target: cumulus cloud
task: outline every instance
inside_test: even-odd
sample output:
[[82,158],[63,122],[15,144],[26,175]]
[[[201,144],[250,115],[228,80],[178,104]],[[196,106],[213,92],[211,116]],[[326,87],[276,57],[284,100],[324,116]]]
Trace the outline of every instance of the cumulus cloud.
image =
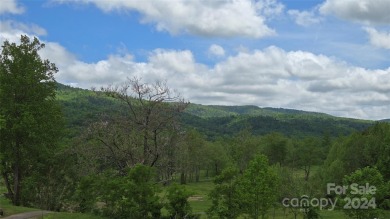
[[26,24],[10,20],[3,20],[5,21],[0,20],[0,41],[1,45],[5,40],[8,40],[14,42],[18,42],[18,39],[19,41],[21,35],[36,36],[41,36],[46,35],[46,30],[43,28],[35,24],[27,25]]
[[24,8],[22,6],[18,5],[17,0],[2,0],[0,6],[0,15],[3,14],[9,13],[14,14],[20,14],[24,12]]
[[390,32],[382,32],[378,31],[374,28],[367,27],[366,29],[365,27],[365,31],[368,33],[371,44],[377,47],[388,49],[390,49]]
[[151,23],[156,25],[157,30],[162,31],[167,31],[172,34],[187,33],[204,36],[217,36],[228,37],[241,36],[255,38],[259,38],[275,34],[275,31],[266,25],[266,20],[280,14],[283,10],[284,6],[276,0],[260,0],[256,2],[249,0],[244,0],[198,1],[176,0],[134,1],[120,0],[112,1],[90,0],[53,0],[59,3],[86,3],[93,4],[104,12],[121,11],[138,11],[141,15],[141,22],[146,23]]
[[293,10],[289,10],[288,13],[295,21],[298,25],[305,26],[310,26],[318,23],[322,20],[317,16],[315,15],[314,11],[305,11]]
[[209,55],[217,57],[221,57],[225,56],[225,52],[224,48],[219,45],[213,44],[209,47],[208,51]]
[[389,11],[390,7],[390,4],[388,0],[342,0],[327,0],[320,6],[320,11],[325,14],[333,14],[338,17],[349,20],[360,22],[367,24],[390,24],[390,15]]

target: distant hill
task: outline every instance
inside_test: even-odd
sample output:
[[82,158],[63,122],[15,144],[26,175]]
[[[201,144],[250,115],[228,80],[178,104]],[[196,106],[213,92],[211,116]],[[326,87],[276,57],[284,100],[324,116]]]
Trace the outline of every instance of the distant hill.
[[292,109],[278,108],[273,108],[269,107],[261,108],[257,106],[250,105],[240,106],[231,106],[209,105],[191,104],[186,110],[186,112],[204,118],[216,117],[235,116],[239,115],[260,116],[268,116],[275,117],[289,115],[308,115],[318,117],[327,118],[334,117],[324,113],[311,112],[299,110]]
[[[184,127],[196,129],[208,136],[208,138],[213,139],[224,136],[231,136],[244,129],[250,129],[255,135],[261,135],[273,132],[279,132],[289,136],[303,137],[309,135],[321,135],[328,133],[334,136],[351,134],[354,131],[361,131],[374,124],[374,121],[345,118],[337,117],[322,113],[310,112],[292,109],[274,108],[262,108],[255,106],[226,106],[210,105],[190,104],[180,118]],[[103,95],[97,95],[91,91],[59,84],[57,91],[57,99],[61,102],[68,126],[68,136],[71,137],[76,135],[91,122],[96,121],[103,115],[117,114],[124,110],[118,102]]]

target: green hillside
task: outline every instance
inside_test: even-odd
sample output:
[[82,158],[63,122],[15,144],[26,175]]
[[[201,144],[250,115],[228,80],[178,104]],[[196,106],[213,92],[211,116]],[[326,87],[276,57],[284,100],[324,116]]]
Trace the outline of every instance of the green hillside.
[[[256,106],[225,106],[190,104],[181,118],[182,125],[189,128],[194,128],[206,135],[209,139],[213,139],[219,136],[230,136],[244,129],[250,129],[254,135],[261,135],[273,132],[279,132],[289,136],[301,137],[309,135],[321,135],[328,133],[333,136],[346,135],[358,130],[363,130],[372,125],[374,121],[361,120],[336,117],[327,114],[290,109],[274,108],[260,108]],[[58,84],[57,97],[63,107],[63,111],[67,120],[69,131],[68,135],[73,136],[90,123],[100,118],[105,115],[112,115],[125,112],[119,103],[103,95],[99,95],[91,91]]]
[[283,117],[287,115],[308,115],[314,117],[318,117],[329,118],[333,116],[327,114],[314,112],[310,112],[292,109],[277,108],[273,108],[269,107],[261,108],[257,106],[250,105],[242,106],[228,106],[208,105],[192,104],[187,108],[186,112],[204,118],[218,117],[235,116],[239,115],[260,116]]

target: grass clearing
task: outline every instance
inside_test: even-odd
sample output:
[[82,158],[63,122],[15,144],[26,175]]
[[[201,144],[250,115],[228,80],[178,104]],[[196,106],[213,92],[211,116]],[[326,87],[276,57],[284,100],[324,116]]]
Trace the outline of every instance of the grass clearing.
[[16,214],[28,212],[35,211],[39,211],[39,209],[23,207],[18,206],[14,206],[10,201],[3,196],[1,196],[0,199],[0,208],[3,209],[4,215],[4,216],[8,216]]

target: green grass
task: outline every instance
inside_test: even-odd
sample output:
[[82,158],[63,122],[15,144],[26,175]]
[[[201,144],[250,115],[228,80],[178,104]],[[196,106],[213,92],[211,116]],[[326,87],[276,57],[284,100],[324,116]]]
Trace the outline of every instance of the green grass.
[[192,209],[194,213],[199,213],[206,212],[207,209],[211,206],[211,202],[208,197],[209,192],[214,188],[213,182],[211,181],[200,181],[202,182],[194,183],[190,183],[186,185],[186,187],[189,191],[193,192],[194,195],[190,197],[190,202]]
[[[21,213],[36,211],[40,211],[40,209],[29,208],[25,207],[15,206],[8,200],[3,197],[0,197],[0,208],[2,208],[4,212],[4,216],[8,216]],[[103,219],[105,218],[94,215],[77,213],[56,212],[54,213],[43,216],[43,219],[75,219],[73,218],[82,219]]]
[[82,219],[104,219],[106,218],[94,215],[78,213],[73,213],[59,212],[55,212],[57,213],[49,214],[44,216],[43,219],[75,219],[73,218]]
[[5,216],[7,216],[20,213],[35,211],[39,211],[39,209],[30,208],[17,206],[11,205],[13,204],[2,196],[0,198],[0,208],[3,209],[4,215]]

